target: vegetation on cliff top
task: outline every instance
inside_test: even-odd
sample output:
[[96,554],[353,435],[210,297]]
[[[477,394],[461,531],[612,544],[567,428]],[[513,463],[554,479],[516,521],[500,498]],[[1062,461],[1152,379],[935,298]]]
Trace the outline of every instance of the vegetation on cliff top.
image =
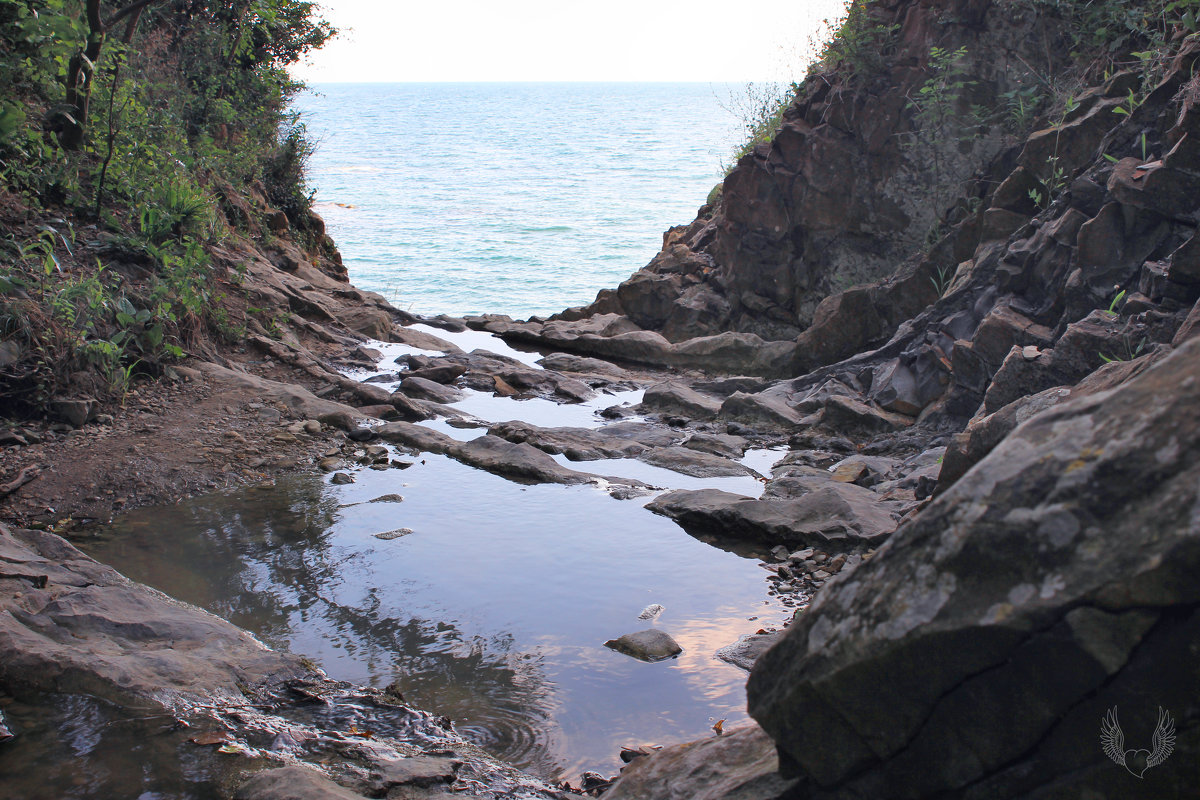
[[[1063,21],[1068,30],[1073,54],[1081,69],[1066,75],[1030,69],[1032,79],[1028,87],[1007,94],[995,120],[987,117],[989,109],[957,109],[977,116],[979,122],[993,122],[1026,132],[1040,116],[1069,104],[1072,95],[1100,75],[1133,68],[1141,71],[1143,96],[1165,72],[1171,40],[1200,31],[1200,0],[1003,0],[996,4],[1028,9]],[[847,0],[843,14],[825,21],[809,41],[810,59],[805,80],[773,85],[747,85],[744,98],[733,102],[733,109],[742,120],[747,139],[736,148],[727,172],[757,145],[771,142],[782,123],[785,111],[808,81],[838,79],[852,83],[867,82],[887,67],[901,32],[891,13],[876,0]],[[932,46],[926,70],[930,74],[926,86],[936,86],[954,67],[954,59],[939,57],[940,47]],[[911,98],[913,107],[929,116],[927,97]],[[934,114],[944,117],[949,111],[939,105]],[[945,127],[943,119],[936,127]]]
[[274,230],[293,228],[318,244],[302,164],[310,148],[286,103],[298,88],[285,69],[335,33],[307,0],[139,0],[135,2],[0,0],[0,83],[8,89],[0,102],[0,216],[6,224],[0,244],[0,411],[35,412],[63,393],[119,397],[136,371],[155,374],[208,333],[238,334],[238,325],[225,310],[209,249],[227,234],[229,222],[257,228],[245,211],[264,218],[286,214]]

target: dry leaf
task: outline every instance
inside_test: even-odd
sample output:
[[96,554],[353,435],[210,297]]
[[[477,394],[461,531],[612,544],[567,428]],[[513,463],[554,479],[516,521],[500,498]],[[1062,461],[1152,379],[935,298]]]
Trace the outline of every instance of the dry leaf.
[[209,746],[213,745],[224,744],[230,741],[229,733],[225,731],[210,731],[198,735],[190,740],[192,743],[203,746]]

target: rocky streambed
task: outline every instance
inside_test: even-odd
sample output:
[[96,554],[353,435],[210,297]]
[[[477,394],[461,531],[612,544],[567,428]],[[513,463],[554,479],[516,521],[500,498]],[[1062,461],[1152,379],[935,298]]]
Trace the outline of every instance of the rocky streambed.
[[[61,796],[88,797],[137,790],[200,797],[232,792],[245,774],[297,763],[332,762],[326,771],[376,797],[380,764],[433,756],[438,777],[400,783],[408,798],[447,788],[495,796],[560,791],[499,766],[493,755],[547,781],[616,774],[620,749],[685,741],[744,723],[744,671],[824,582],[859,565],[919,501],[922,477],[937,469],[940,451],[888,456],[859,454],[846,439],[798,451],[779,430],[714,419],[722,394],[745,382],[633,369],[597,359],[520,351],[455,321],[398,328],[395,342],[367,342],[342,361],[342,374],[380,402],[376,408],[292,407],[266,393],[262,409],[280,409],[275,437],[283,447],[312,451],[318,470],[128,513],[109,526],[79,528],[71,536],[84,551],[135,580],[212,612],[277,649],[269,652],[232,626],[221,629],[239,643],[220,671],[202,656],[212,637],[188,624],[167,630],[153,620],[156,609],[217,624],[95,564],[50,533],[7,533],[26,568],[0,578],[18,588],[8,606],[5,645],[35,651],[57,674],[33,690],[53,711],[34,723],[27,694],[10,700],[9,723],[19,735],[0,751],[4,771],[34,796],[48,766],[30,750],[56,755],[50,783]],[[32,574],[66,554],[85,573],[103,573],[115,597],[135,593],[139,608],[95,606],[90,579]],[[652,654],[603,647],[606,641],[647,629],[666,634],[682,652],[654,664]],[[205,671],[169,660],[196,647]],[[69,642],[84,626],[104,631],[102,641]],[[198,370],[196,381],[229,380],[221,367]],[[114,761],[102,755],[136,743],[137,757]],[[62,651],[25,641],[31,626]],[[266,776],[245,796],[274,797]],[[119,664],[92,660],[115,647],[123,652]]]

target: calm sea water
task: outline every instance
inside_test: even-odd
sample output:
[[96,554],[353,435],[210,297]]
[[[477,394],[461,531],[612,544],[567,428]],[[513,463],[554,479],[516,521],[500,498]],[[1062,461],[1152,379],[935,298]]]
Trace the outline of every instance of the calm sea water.
[[548,313],[591,301],[599,289],[617,285],[658,252],[664,229],[689,222],[721,176],[721,165],[740,136],[738,120],[726,109],[733,86],[705,84],[590,84],[324,84],[298,97],[295,102],[319,148],[308,166],[319,208],[344,256],[354,285],[382,293],[399,306],[420,313],[505,313],[518,317]]

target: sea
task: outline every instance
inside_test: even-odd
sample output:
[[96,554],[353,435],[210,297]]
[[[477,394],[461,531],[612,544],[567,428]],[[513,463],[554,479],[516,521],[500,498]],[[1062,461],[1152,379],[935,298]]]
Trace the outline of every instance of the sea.
[[600,288],[614,287],[657,254],[666,228],[690,222],[722,175],[744,133],[733,110],[743,86],[702,83],[462,83],[392,84],[316,84],[296,97],[293,104],[317,149],[308,162],[309,187],[357,287],[382,293],[396,306],[420,314],[502,313],[521,319],[591,302]]

